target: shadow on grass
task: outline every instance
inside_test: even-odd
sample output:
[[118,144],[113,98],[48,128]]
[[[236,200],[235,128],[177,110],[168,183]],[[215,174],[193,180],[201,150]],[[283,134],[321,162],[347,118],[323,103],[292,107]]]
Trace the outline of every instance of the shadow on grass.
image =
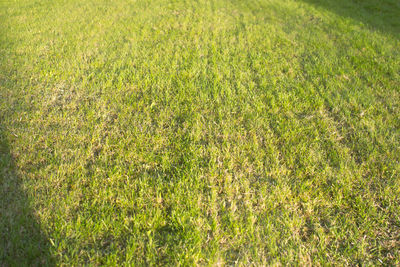
[[21,188],[21,181],[15,171],[12,155],[10,152],[3,127],[0,123],[0,266],[51,266],[55,264],[49,252],[49,244],[48,240],[41,230],[40,227],[33,214],[28,197]]
[[365,25],[383,33],[388,33],[394,36],[395,38],[400,39],[400,0],[301,0],[304,2],[310,3],[318,7],[322,7],[339,15],[344,17],[348,17],[360,22]]

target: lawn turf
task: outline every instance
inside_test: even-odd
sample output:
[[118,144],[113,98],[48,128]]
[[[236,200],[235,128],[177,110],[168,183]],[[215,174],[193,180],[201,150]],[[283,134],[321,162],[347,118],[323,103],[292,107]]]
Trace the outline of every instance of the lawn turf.
[[400,2],[396,0],[246,0],[112,0],[5,0],[0,5],[0,265],[11,266],[36,265],[244,265],[290,264],[295,265],[400,265]]

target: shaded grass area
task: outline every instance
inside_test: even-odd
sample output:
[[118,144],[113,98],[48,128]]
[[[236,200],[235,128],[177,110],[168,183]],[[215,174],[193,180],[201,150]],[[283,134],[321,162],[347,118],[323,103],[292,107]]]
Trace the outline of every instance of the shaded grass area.
[[[8,264],[44,262],[71,265],[92,264],[105,265],[128,264],[146,265],[287,264],[399,264],[400,256],[399,194],[400,123],[399,118],[399,39],[394,18],[383,19],[359,2],[351,1],[337,10],[327,2],[257,0],[245,1],[25,1],[1,4],[1,87],[2,171],[3,202],[16,204],[3,205],[5,214],[15,214],[21,221],[13,231],[9,215],[2,216],[1,233],[7,235],[5,247],[19,249],[9,250],[1,260]],[[374,10],[388,7],[392,1],[370,2]],[[12,257],[12,250],[28,257]],[[19,226],[32,230],[26,236]],[[377,18],[367,23],[367,17]]]
[[[54,264],[54,260],[50,253],[49,246],[49,242],[46,235],[40,227],[36,217],[31,207],[31,202],[21,184],[21,181],[15,171],[15,167],[13,163],[13,157],[10,153],[5,135],[3,134],[4,130],[0,123],[0,264],[3,266],[30,266],[39,265],[50,266]],[[1,114],[0,121],[2,121],[4,114]]]
[[323,8],[344,17],[346,17],[359,22],[374,30],[378,30],[384,34],[389,34],[398,39],[400,35],[400,22],[398,18],[400,13],[400,5],[399,1],[393,0],[380,1],[378,0],[360,0],[346,1],[324,0],[306,0],[304,1]]

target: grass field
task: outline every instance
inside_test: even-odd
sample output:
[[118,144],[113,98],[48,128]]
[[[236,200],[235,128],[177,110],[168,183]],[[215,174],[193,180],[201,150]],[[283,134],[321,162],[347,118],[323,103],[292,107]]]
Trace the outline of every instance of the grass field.
[[4,0],[0,7],[0,266],[162,265],[400,265],[400,2],[396,0],[109,0]]

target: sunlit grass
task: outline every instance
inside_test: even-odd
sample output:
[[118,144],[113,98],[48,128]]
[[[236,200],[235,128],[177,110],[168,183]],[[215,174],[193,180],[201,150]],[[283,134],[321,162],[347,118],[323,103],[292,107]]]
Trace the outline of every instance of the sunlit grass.
[[[349,265],[400,265],[400,109],[400,45],[398,24],[372,17],[375,0],[361,9],[355,0],[341,13],[314,1],[275,0],[221,1],[122,0],[106,1],[19,0],[0,3],[0,175],[0,264],[19,266],[23,264],[94,265],[218,265],[314,264]],[[392,15],[400,9],[396,2],[388,12]]]

